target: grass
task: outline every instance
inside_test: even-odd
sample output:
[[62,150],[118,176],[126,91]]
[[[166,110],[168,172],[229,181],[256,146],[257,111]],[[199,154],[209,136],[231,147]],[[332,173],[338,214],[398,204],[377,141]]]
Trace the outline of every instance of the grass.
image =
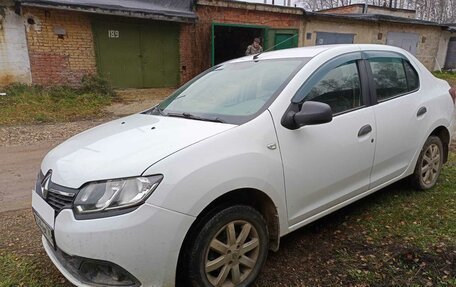
[[31,86],[20,84],[13,84],[1,90],[0,92],[5,92],[7,96],[0,96],[0,125],[23,124],[43,123],[69,121],[98,117],[104,115],[103,108],[111,104],[116,95],[110,86],[105,81],[92,77],[85,77],[80,88],[74,88],[62,86],[51,87]]
[[48,271],[49,269],[38,268],[36,263],[31,259],[10,255],[0,255],[0,278],[0,287],[11,287],[22,286],[27,287],[62,286],[63,284],[53,276],[49,276]]
[[441,79],[448,81],[451,86],[456,86],[456,72],[446,71],[441,72],[437,71],[432,73],[435,75],[433,76],[435,76]]
[[456,154],[450,154],[450,160],[444,168],[435,188],[427,191],[416,191],[409,188],[406,181],[395,184],[362,201],[356,209],[349,216],[348,224],[352,230],[359,230],[352,236],[348,235],[347,241],[354,243],[348,247],[338,251],[337,257],[340,265],[346,268],[351,282],[358,284],[377,285],[381,282],[388,282],[387,286],[456,286],[456,178]]
[[443,169],[436,187],[430,190],[418,192],[409,188],[406,182],[400,183],[381,191],[382,196],[378,196],[365,207],[359,209],[360,228],[369,232],[371,239],[377,241],[397,237],[401,238],[402,242],[412,244],[427,251],[430,246],[442,243],[456,242],[456,155],[453,153],[449,162]]

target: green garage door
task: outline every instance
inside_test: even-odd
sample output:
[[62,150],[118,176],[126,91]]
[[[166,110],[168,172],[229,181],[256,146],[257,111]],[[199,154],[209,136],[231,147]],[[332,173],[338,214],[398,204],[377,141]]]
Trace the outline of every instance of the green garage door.
[[121,88],[139,88],[168,87],[177,86],[179,82],[179,28],[178,24],[173,23],[153,21],[149,22],[122,22],[117,19],[113,20],[103,20],[94,20],[93,25],[98,69],[101,76],[105,77],[111,81],[114,87]]

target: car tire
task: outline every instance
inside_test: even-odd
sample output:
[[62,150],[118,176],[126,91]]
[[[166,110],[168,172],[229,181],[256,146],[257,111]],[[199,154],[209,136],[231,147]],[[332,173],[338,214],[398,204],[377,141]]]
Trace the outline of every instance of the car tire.
[[204,223],[191,244],[191,250],[187,260],[188,275],[192,287],[230,286],[243,287],[250,286],[259,274],[267,256],[268,250],[268,234],[267,225],[263,217],[258,211],[251,207],[242,205],[235,205],[222,210],[213,215]]
[[434,187],[440,174],[443,164],[444,153],[443,146],[442,142],[439,137],[435,136],[430,136],[426,141],[421,151],[413,174],[411,177],[411,183],[414,188],[418,190],[426,190]]

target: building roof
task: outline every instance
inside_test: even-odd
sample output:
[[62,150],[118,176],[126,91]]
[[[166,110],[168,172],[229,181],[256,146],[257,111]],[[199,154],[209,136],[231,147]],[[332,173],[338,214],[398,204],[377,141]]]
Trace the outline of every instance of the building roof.
[[419,25],[434,26],[448,28],[448,25],[440,24],[436,22],[414,19],[407,18],[394,16],[379,14],[334,14],[314,12],[306,12],[306,15],[311,16],[318,17],[339,19],[352,20],[366,21],[373,22],[380,22],[378,21],[388,22]]
[[46,8],[50,8],[68,10],[74,10],[91,13],[133,17],[182,22],[192,22],[196,20],[196,15],[193,10],[193,0],[181,0],[177,1],[169,0],[17,0],[23,6],[30,6]]
[[[389,10],[394,11],[398,11],[410,13],[416,13],[416,10],[411,9],[397,8],[385,6],[381,6],[370,4],[368,4],[368,8],[370,7],[378,9]],[[365,7],[366,4],[362,3],[356,3],[354,4],[346,5],[342,6],[324,9],[318,11],[318,12],[335,11],[348,7]]]

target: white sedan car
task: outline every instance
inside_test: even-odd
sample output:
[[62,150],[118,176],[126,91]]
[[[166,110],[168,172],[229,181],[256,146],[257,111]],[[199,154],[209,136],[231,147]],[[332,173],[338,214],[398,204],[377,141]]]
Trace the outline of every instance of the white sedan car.
[[49,257],[66,278],[78,286],[249,286],[258,275],[270,250],[278,250],[280,237],[407,176],[417,189],[429,189],[435,185],[443,165],[448,159],[450,136],[454,123],[455,99],[447,82],[437,79],[411,54],[399,48],[374,45],[336,45],[289,49],[240,58],[215,66],[187,84],[152,109],[96,127],[71,138],[51,151],[43,160],[33,196],[33,207],[36,221],[43,233],[42,242]]

